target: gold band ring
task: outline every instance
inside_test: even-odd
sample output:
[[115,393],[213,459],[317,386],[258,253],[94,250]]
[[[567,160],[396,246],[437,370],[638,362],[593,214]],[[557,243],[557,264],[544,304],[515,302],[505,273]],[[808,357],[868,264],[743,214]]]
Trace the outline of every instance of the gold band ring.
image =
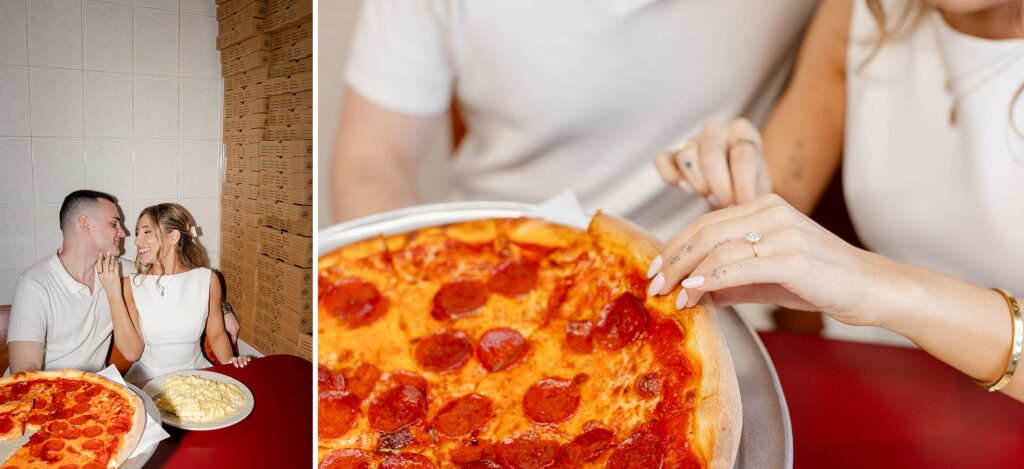
[[680,153],[688,148],[692,146],[696,147],[697,145],[696,141],[692,139],[687,139],[682,141],[677,144],[672,148],[666,151],[669,155],[674,156]]
[[730,147],[735,148],[741,145],[748,144],[753,148],[755,152],[759,152],[759,146],[757,142],[751,139],[747,138],[739,138],[734,140],[730,143]]

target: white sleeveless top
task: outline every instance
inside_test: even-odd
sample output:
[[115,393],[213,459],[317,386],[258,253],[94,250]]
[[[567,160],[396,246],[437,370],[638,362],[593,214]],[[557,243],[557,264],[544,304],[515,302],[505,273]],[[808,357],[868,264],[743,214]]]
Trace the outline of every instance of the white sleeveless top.
[[212,271],[206,268],[196,268],[189,271],[173,275],[165,275],[159,278],[159,287],[156,275],[147,275],[140,283],[138,278],[131,278],[135,304],[138,310],[145,347],[142,357],[132,367],[125,377],[128,381],[146,379],[174,371],[204,368],[213,366],[202,354],[200,338],[205,329],[209,308],[209,290]]
[[[847,106],[843,168],[845,198],[858,235],[869,249],[894,259],[957,277],[984,286],[999,286],[1024,296],[1024,140],[1013,133],[1008,116],[1014,94],[1024,82],[1024,39],[987,40],[963,34],[951,28],[934,9],[910,33],[890,39],[860,72],[874,44],[878,28],[862,0],[856,0],[853,7],[847,58]],[[1017,126],[1024,131],[1024,96],[1013,104]],[[889,17],[897,17],[903,0],[883,1]],[[949,123],[953,95],[960,96],[955,126]],[[953,78],[952,94],[944,88],[947,78]]]

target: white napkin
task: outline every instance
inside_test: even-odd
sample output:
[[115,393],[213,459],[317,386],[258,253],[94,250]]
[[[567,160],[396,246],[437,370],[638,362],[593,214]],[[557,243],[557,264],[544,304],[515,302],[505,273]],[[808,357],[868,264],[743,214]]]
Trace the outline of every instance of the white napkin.
[[[137,447],[129,457],[129,459],[143,453],[152,451],[158,443],[163,440],[171,436],[146,412],[146,426]],[[110,365],[109,367],[97,373],[95,373],[123,385],[125,382],[118,370],[114,365]]]
[[566,191],[537,205],[533,212],[533,216],[555,223],[577,228],[585,231],[589,226],[591,217],[586,214],[580,204],[578,199],[574,193],[570,191]]

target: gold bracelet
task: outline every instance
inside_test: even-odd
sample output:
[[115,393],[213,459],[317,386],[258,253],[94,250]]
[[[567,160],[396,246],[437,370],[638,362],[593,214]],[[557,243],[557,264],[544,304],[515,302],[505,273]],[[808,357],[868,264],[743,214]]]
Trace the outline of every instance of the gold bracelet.
[[991,392],[998,391],[1009,383],[1015,372],[1024,347],[1024,321],[1020,306],[1015,296],[1005,290],[998,288],[991,288],[1003,296],[1010,310],[1012,325],[1012,337],[1011,350],[1006,368],[1003,374],[991,383],[983,383],[976,379],[971,378],[977,385]]

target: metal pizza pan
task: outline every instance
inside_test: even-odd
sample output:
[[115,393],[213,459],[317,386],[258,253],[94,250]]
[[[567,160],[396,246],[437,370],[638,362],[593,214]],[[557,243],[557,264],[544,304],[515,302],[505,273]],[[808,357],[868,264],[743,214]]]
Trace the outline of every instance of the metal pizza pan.
[[[773,364],[762,343],[753,329],[733,308],[718,308],[719,320],[736,370],[743,408],[743,425],[739,450],[735,467],[741,469],[787,469],[793,466],[792,428],[786,401]],[[378,214],[335,225],[318,233],[317,256],[323,256],[343,246],[381,235],[386,236],[409,232],[428,227],[489,218],[514,218],[535,216],[537,205],[511,202],[457,202],[416,206]]]

